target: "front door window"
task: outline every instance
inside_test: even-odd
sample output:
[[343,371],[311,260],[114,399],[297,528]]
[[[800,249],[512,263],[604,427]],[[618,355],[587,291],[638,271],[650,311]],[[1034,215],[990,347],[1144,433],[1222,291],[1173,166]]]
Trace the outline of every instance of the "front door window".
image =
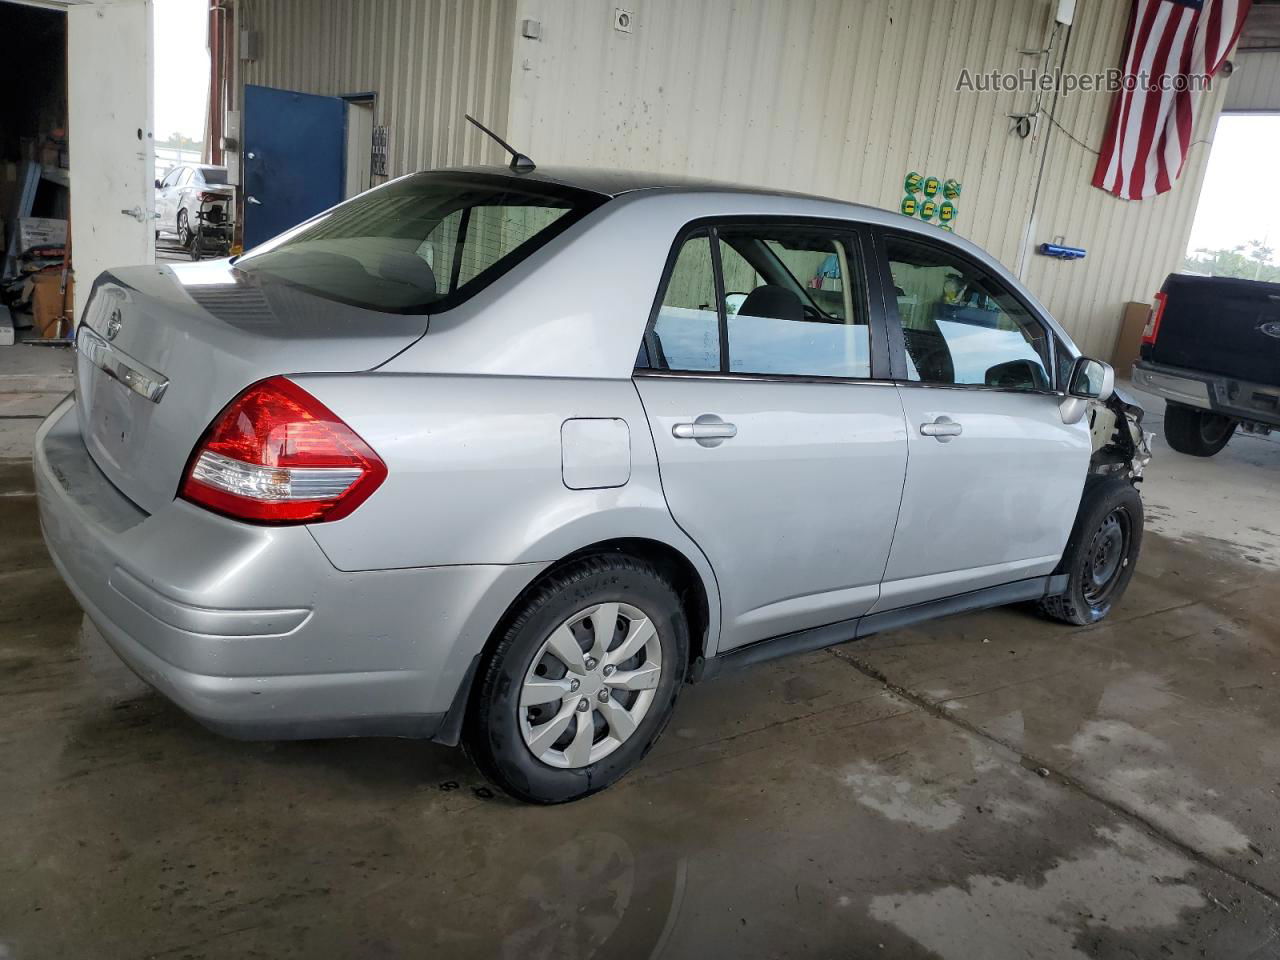
[[1051,390],[1050,336],[1042,323],[1030,314],[1005,287],[983,270],[942,246],[891,235],[886,243],[892,281],[902,327],[909,380],[949,385],[970,385],[1029,390]]

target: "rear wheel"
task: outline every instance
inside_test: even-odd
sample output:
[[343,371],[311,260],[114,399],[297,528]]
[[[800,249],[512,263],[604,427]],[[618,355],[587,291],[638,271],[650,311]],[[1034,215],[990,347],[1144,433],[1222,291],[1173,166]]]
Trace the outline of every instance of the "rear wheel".
[[1061,594],[1045,598],[1041,603],[1041,610],[1053,619],[1076,625],[1092,623],[1105,618],[1122,596],[1133,574],[1140,550],[1143,528],[1143,507],[1140,495],[1128,479],[1110,478],[1088,483],[1059,571],[1069,576],[1067,589]]
[[1165,437],[1171,448],[1185,454],[1202,457],[1211,457],[1226,446],[1236,427],[1236,421],[1228,417],[1175,403],[1167,403],[1164,420]]
[[481,666],[472,696],[464,741],[469,754],[485,776],[513,797],[535,803],[557,803],[581,798],[609,786],[636,765],[664,730],[683,680],[688,657],[688,628],[680,601],[671,583],[649,564],[620,554],[583,559],[554,572],[532,593]]
[[191,244],[192,240],[192,233],[189,224],[187,212],[183,209],[179,209],[176,220],[176,230],[178,239],[180,244],[185,247]]

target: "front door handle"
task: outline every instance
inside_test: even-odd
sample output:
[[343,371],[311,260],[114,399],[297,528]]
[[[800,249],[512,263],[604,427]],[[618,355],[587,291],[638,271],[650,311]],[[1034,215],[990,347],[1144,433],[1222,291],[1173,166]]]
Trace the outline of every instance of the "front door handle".
[[953,438],[961,435],[963,431],[963,426],[946,415],[941,415],[931,422],[920,424],[920,435],[933,437],[942,443],[947,443]]
[[672,434],[675,438],[696,440],[700,445],[710,447],[719,445],[723,440],[735,437],[737,433],[736,425],[725,421],[713,414],[705,414],[696,418],[693,422],[677,423],[672,426]]

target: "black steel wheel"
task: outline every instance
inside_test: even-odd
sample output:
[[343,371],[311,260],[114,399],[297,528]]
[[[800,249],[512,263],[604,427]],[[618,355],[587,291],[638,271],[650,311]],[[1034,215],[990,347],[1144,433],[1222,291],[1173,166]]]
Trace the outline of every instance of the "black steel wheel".
[[1057,573],[1068,577],[1066,590],[1041,601],[1041,610],[1051,618],[1075,625],[1097,622],[1107,616],[1122,596],[1132,577],[1140,550],[1143,527],[1143,505],[1137,490],[1128,479],[1114,477],[1091,480],[1086,486],[1073,529]]
[[1104,519],[1095,533],[1084,558],[1084,569],[1082,579],[1082,587],[1084,598],[1090,607],[1097,608],[1108,601],[1119,580],[1128,558],[1128,544],[1131,536],[1132,520],[1125,506],[1116,506]]

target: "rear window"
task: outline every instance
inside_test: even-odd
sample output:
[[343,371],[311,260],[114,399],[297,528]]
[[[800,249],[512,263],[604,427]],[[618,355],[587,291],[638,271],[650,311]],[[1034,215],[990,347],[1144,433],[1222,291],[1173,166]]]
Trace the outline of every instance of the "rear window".
[[284,281],[328,298],[376,310],[407,313],[445,310],[463,302],[605,200],[604,196],[554,185],[486,175],[425,173],[406,178],[359,196],[251,250],[234,263],[238,270]]

